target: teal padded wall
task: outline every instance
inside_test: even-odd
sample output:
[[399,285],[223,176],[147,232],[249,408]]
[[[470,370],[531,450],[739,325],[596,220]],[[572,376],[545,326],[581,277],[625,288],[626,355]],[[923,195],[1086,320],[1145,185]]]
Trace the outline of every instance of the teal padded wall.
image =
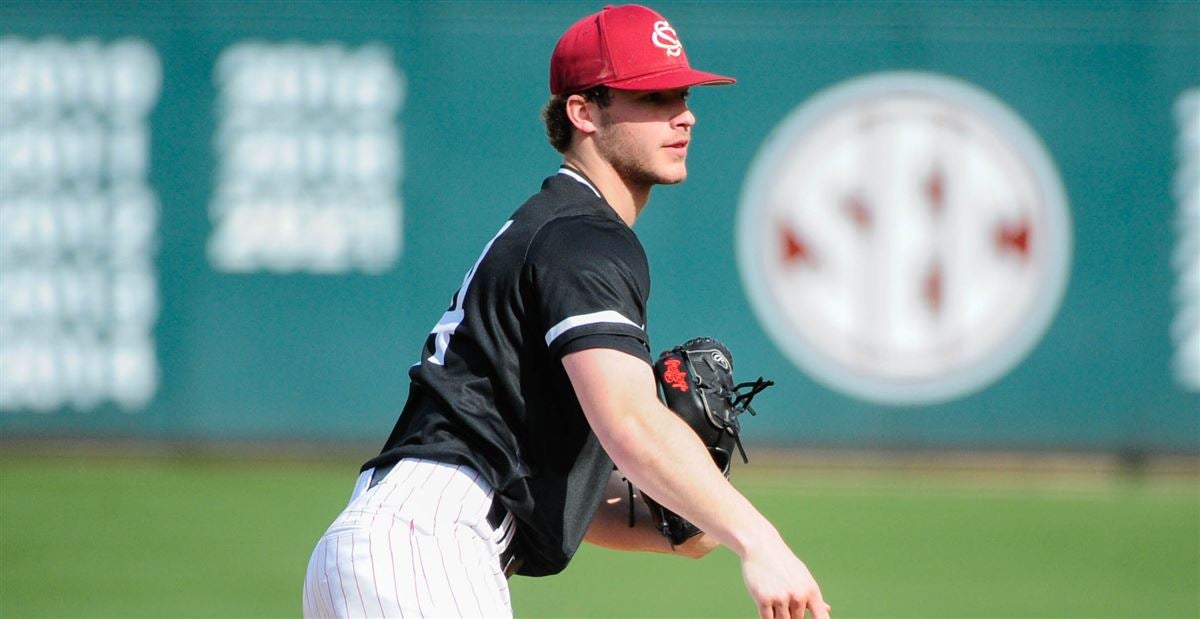
[[[662,2],[655,5],[677,28],[694,66],[739,78],[736,86],[696,89],[691,100],[697,118],[686,184],[658,189],[635,229],[648,251],[653,277],[649,330],[656,349],[701,334],[718,336],[734,350],[740,373],[771,377],[779,385],[760,396],[759,416],[745,423],[752,441],[805,446],[1048,449],[1196,452],[1200,449],[1200,393],[1182,359],[1197,356],[1195,270],[1197,136],[1187,93],[1200,87],[1200,5],[1194,2]],[[139,246],[153,283],[141,323],[106,322],[98,338],[117,343],[128,324],[141,324],[152,355],[100,364],[105,376],[135,371],[129,399],[29,395],[27,358],[10,353],[2,376],[9,403],[0,415],[4,436],[97,436],[220,439],[383,440],[406,393],[406,371],[479,249],[560,160],[546,144],[538,113],[547,96],[547,61],[559,32],[599,4],[570,2],[11,2],[0,4],[0,37],[5,55],[0,99],[25,108],[2,116],[10,148],[19,128],[47,126],[14,89],[17,53],[53,59],[53,40],[72,51],[59,59],[57,79],[85,80],[64,67],[136,40],[151,86],[142,116],[145,163],[136,182],[152,194],[148,239]],[[1062,185],[1070,228],[1065,287],[1042,332],[1007,370],[977,388],[934,401],[895,403],[838,388],[801,365],[765,325],[739,269],[737,227],[746,181],[764,144],[794,111],[849,80],[896,71],[930,73],[988,94],[1024,123],[1043,147]],[[348,203],[361,193],[358,212],[384,218],[357,231],[382,233],[369,256],[342,247],[342,262],[322,263],[312,255],[293,263],[235,262],[214,241],[246,192],[261,203],[325,192]],[[366,137],[343,150],[320,141],[328,170],[286,189],[287,174],[255,176],[253,154],[237,165],[237,137],[287,134],[316,126],[328,136]],[[287,118],[252,109],[254,75],[235,93],[238,49],[269,70],[272,57],[328,64],[300,90]],[[0,322],[0,344],[12,353],[30,338],[23,319],[63,333],[36,316],[16,319],[22,269],[37,259],[0,248],[9,318]],[[8,148],[1,208],[10,213],[35,191],[14,180],[17,149]],[[363,97],[339,108],[330,83],[355,71],[367,77],[341,83]],[[0,243],[24,238],[12,215]],[[334,170],[337,157],[358,162],[348,171]],[[100,123],[110,129],[128,121],[112,116]]]

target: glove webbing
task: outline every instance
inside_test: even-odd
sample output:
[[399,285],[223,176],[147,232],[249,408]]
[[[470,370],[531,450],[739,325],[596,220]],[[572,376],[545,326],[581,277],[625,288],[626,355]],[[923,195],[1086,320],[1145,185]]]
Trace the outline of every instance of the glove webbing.
[[[758,415],[751,405],[752,398],[775,383],[760,377],[754,381],[740,383],[731,389],[717,388],[700,384],[701,388],[716,391],[718,396],[730,402],[730,418],[722,419],[713,414],[706,398],[700,398],[707,417],[716,423],[722,432],[726,432],[733,438],[744,463],[749,463],[748,456],[740,439],[740,422],[737,418],[748,411],[752,416]],[[725,466],[721,471],[728,477],[728,470],[729,454],[719,447],[709,446],[710,452],[718,453],[724,457]]]

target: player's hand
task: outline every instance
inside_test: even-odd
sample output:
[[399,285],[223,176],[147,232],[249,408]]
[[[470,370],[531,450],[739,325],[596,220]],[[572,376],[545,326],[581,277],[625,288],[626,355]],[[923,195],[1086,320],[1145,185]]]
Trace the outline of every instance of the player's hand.
[[806,610],[810,612],[813,619],[829,619],[831,607],[824,601],[819,587],[806,565],[791,552],[784,544],[780,544],[764,552],[746,554],[742,561],[743,577],[748,591],[757,604],[761,619],[804,619]]

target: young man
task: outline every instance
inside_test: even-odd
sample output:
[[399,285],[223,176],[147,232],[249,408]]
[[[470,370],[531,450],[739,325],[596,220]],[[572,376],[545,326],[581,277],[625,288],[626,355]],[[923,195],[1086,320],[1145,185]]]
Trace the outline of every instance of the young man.
[[[649,279],[645,253],[631,229],[655,185],[683,182],[694,117],[686,102],[690,86],[734,83],[732,79],[691,69],[675,31],[662,16],[643,6],[611,7],[580,20],[563,34],[551,57],[551,100],[543,111],[551,143],[564,155],[563,167],[498,230],[467,274],[411,371],[410,396],[381,453],[364,465],[350,503],[315,547],[305,581],[304,608],[306,616],[512,617],[506,577],[514,573],[537,576],[561,572],[583,539],[611,548],[702,556],[720,543],[739,555],[745,584],[763,618],[827,618],[830,611],[806,566],[792,553],[771,524],[722,477],[695,433],[658,401],[645,323]],[[675,549],[653,528],[646,508],[637,501],[638,526],[629,527],[627,493],[622,476],[705,531]]]

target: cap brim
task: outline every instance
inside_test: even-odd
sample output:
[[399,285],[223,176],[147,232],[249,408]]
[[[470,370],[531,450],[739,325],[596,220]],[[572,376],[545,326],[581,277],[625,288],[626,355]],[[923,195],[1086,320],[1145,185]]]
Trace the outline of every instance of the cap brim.
[[604,85],[617,90],[645,91],[666,90],[705,85],[725,85],[737,83],[733,78],[687,68],[679,68],[605,83]]

